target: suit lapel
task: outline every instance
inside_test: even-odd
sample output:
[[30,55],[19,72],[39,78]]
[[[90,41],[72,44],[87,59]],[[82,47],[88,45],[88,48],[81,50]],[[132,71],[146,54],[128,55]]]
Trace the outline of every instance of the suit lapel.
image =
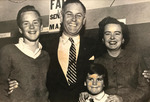
[[57,68],[56,66],[57,69],[57,73],[58,71],[57,76],[59,80],[60,78],[59,83],[60,84],[65,87],[68,87],[68,84],[62,69],[59,62],[58,57],[58,52],[59,42],[59,38],[58,38],[55,43],[54,45],[56,46],[54,47],[55,49],[54,48],[55,52],[54,52],[56,57],[55,57],[57,61],[56,60],[57,64]]
[[86,48],[84,42],[84,38],[82,37],[80,37],[80,44],[78,57],[77,61],[77,65],[78,63],[81,59],[83,59],[84,56],[86,52]]

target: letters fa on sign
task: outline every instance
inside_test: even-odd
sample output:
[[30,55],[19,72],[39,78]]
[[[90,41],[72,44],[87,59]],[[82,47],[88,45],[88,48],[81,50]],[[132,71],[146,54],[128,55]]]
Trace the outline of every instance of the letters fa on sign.
[[49,15],[49,32],[58,32],[60,29],[61,24],[60,19],[60,14],[62,7],[63,4],[65,0],[50,0]]

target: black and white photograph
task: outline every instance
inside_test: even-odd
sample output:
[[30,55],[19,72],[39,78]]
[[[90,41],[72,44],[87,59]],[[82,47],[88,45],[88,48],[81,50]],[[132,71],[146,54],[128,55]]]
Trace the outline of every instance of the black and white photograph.
[[0,0],[0,102],[150,102],[150,0]]

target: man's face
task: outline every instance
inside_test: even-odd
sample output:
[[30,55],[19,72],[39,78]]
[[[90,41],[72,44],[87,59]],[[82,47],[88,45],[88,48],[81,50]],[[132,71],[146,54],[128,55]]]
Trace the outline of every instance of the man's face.
[[39,37],[42,27],[40,23],[40,19],[37,13],[33,11],[26,11],[28,12],[23,12],[21,15],[21,28],[19,30],[23,35],[26,40],[31,41],[36,41]]
[[88,74],[86,81],[86,84],[87,88],[91,94],[95,95],[98,94],[103,91],[104,84],[103,77],[102,75],[94,74]]
[[121,46],[124,41],[121,27],[119,24],[107,24],[104,29],[104,38],[103,39],[106,46],[109,50],[116,50],[121,49]]
[[63,16],[62,20],[63,18],[63,22],[64,34],[65,34],[69,36],[74,36],[78,35],[78,34],[82,27],[85,23],[85,14],[82,7],[79,3],[73,3],[66,5],[66,6],[63,12],[63,13],[62,17]]

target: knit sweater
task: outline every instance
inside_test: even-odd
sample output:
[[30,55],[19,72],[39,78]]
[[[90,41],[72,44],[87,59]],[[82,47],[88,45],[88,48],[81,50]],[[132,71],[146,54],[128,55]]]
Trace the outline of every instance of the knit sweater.
[[[0,52],[0,102],[48,102],[48,92],[46,86],[46,75],[50,61],[48,53],[42,50],[40,55],[35,59],[32,58],[26,55],[17,48],[16,46],[11,44],[12,45],[8,45],[2,48]],[[8,83],[7,78],[16,80],[19,84],[18,88],[14,89],[13,94],[12,92],[9,96],[7,93],[8,93]]]

